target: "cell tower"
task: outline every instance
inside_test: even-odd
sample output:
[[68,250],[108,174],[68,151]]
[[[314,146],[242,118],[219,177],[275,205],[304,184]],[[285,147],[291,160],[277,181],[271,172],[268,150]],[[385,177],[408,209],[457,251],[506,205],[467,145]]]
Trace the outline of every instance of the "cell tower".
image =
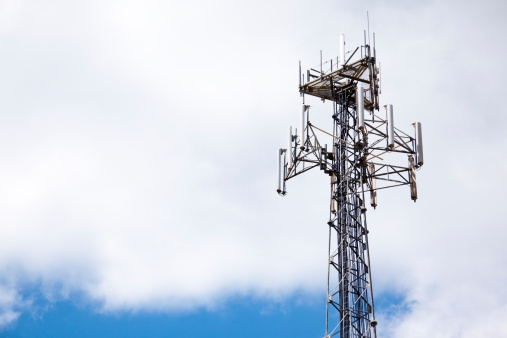
[[[377,205],[377,190],[408,184],[412,201],[417,199],[416,172],[423,164],[423,152],[421,126],[419,122],[413,123],[415,130],[413,137],[394,127],[392,104],[379,107],[380,72],[377,66],[374,33],[372,47],[366,42],[366,31],[364,45],[346,53],[344,35],[340,35],[340,55],[333,67],[333,60],[322,63],[322,52],[319,71],[311,68],[304,75],[300,73],[299,91],[303,99],[301,114],[301,127],[299,134],[290,127],[287,149],[280,149],[278,153],[278,194],[286,195],[286,181],[316,167],[329,176],[331,192],[329,219],[329,252],[325,338],[377,337],[371,276],[365,195],[369,194],[370,204],[374,209]],[[309,117],[309,105],[305,104],[305,95],[317,97],[324,101],[331,101],[333,106],[333,129],[332,134],[312,124]],[[332,137],[332,144],[330,148],[319,142],[319,137]],[[350,61],[355,55],[358,60]],[[329,69],[323,70],[323,64]]]

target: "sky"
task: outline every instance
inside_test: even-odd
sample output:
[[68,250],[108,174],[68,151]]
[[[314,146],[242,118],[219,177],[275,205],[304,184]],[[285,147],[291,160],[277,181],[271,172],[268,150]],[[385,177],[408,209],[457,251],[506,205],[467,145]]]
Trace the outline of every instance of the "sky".
[[[316,170],[288,182],[288,196],[278,197],[275,152],[285,146],[287,126],[299,124],[298,64],[301,59],[304,69],[317,66],[321,49],[326,60],[339,55],[339,34],[345,34],[347,50],[362,44],[367,10],[382,71],[381,105],[393,103],[397,128],[410,131],[415,120],[423,124],[425,164],[417,174],[419,200],[414,205],[407,187],[378,192],[378,207],[367,211],[372,274],[379,337],[507,337],[507,223],[504,213],[507,170],[504,89],[507,26],[504,19],[507,3],[500,1],[290,1],[284,0],[220,1],[64,1],[0,0],[0,335],[7,337],[276,337],[324,337],[327,258],[328,177]],[[332,105],[313,99],[310,121],[323,129],[332,130]]]

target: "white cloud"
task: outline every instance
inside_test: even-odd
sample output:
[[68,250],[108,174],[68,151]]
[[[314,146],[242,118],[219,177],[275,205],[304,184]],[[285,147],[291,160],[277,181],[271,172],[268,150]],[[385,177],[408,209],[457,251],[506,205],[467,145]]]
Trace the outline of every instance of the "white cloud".
[[14,321],[19,317],[20,313],[18,309],[25,303],[12,287],[1,285],[0,288],[0,328]]
[[[170,312],[217,306],[216,302],[242,293],[280,300],[297,290],[313,293],[325,287],[327,179],[315,173],[289,183],[289,195],[281,200],[275,193],[275,150],[284,143],[287,124],[298,122],[297,62],[300,57],[306,67],[317,63],[319,48],[332,58],[337,55],[337,33],[346,32],[349,47],[362,42],[366,6],[323,1],[319,5],[284,1],[240,3],[230,2],[90,2],[79,7],[68,2],[17,2],[10,23],[0,27],[1,47],[0,112],[0,274],[10,276],[0,283],[0,326],[16,319],[24,304],[22,285],[40,283],[42,292],[53,301],[79,292],[102,305],[102,311],[153,309]],[[377,296],[391,291],[406,296],[408,311],[404,308],[394,317],[386,314],[378,329],[394,336],[467,337],[490,331],[490,321],[506,315],[505,268],[507,256],[501,242],[505,234],[502,212],[506,161],[501,156],[505,144],[499,128],[506,121],[502,113],[503,47],[493,43],[501,41],[506,29],[498,15],[503,4],[492,2],[486,7],[469,2],[425,5],[370,4],[370,16],[383,73],[383,102],[394,102],[400,128],[409,129],[411,121],[423,121],[427,164],[419,173],[420,199],[414,206],[403,189],[379,194],[380,209],[369,213],[374,281]],[[312,119],[325,128],[329,107],[315,100]],[[496,326],[492,334],[505,333],[506,327]]]

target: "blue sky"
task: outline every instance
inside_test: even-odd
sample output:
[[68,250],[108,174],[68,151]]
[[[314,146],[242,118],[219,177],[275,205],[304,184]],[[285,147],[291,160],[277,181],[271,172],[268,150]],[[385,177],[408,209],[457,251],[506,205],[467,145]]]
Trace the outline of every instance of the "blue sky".
[[6,337],[149,337],[231,337],[239,335],[243,337],[268,337],[291,336],[297,337],[320,336],[323,330],[323,307],[316,304],[295,305],[290,302],[286,302],[282,305],[275,305],[247,298],[243,298],[236,302],[231,302],[218,311],[198,311],[188,314],[139,313],[133,314],[113,314],[103,315],[94,313],[92,308],[88,308],[78,304],[66,302],[61,302],[53,307],[41,318],[35,318],[28,314],[23,315],[18,321],[14,328],[3,332]]
[[[67,337],[78,328],[83,336],[165,336],[172,336],[227,337],[241,335],[321,337],[323,333],[327,256],[328,181],[318,171],[290,181],[286,198],[277,196],[275,151],[285,145],[287,126],[299,124],[298,61],[306,68],[317,66],[321,49],[326,60],[337,57],[339,34],[343,33],[350,51],[362,43],[368,9],[382,71],[381,105],[393,103],[397,127],[407,131],[415,120],[423,123],[425,165],[418,175],[419,200],[414,205],[407,189],[379,192],[377,210],[368,210],[372,272],[380,337],[470,337],[507,335],[507,253],[503,242],[507,233],[504,214],[507,162],[505,151],[504,63],[505,5],[502,1],[416,1],[238,1],[88,1],[84,3],[64,1],[0,0],[0,308],[0,335],[10,337],[40,336]],[[311,122],[324,129],[330,130],[330,105],[314,100]]]
[[[325,321],[325,297],[321,297],[307,298],[304,302],[287,299],[280,303],[267,302],[247,297],[243,297],[229,302],[216,311],[193,311],[189,313],[171,314],[145,312],[100,314],[95,312],[93,306],[88,306],[82,301],[64,301],[49,305],[43,300],[40,305],[45,308],[32,313],[25,313],[1,334],[6,337],[161,337],[233,337],[239,335],[243,337],[278,337],[282,336],[301,337],[318,337],[322,335]],[[395,297],[382,296],[376,299],[378,307],[385,309],[399,306],[400,300]]]

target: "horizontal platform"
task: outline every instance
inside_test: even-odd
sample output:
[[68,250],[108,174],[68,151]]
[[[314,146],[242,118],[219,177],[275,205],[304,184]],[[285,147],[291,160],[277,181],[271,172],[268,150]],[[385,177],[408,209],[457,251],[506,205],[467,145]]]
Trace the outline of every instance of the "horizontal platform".
[[376,70],[374,70],[374,62],[372,58],[363,58],[349,65],[345,65],[337,70],[326,74],[321,74],[317,73],[317,75],[308,72],[309,76],[314,79],[300,86],[300,92],[305,94],[314,96],[326,100],[336,101],[336,93],[348,87],[355,87],[357,82],[362,83],[363,87],[366,91],[365,100],[365,108],[369,110],[378,109],[378,103],[376,85]]

